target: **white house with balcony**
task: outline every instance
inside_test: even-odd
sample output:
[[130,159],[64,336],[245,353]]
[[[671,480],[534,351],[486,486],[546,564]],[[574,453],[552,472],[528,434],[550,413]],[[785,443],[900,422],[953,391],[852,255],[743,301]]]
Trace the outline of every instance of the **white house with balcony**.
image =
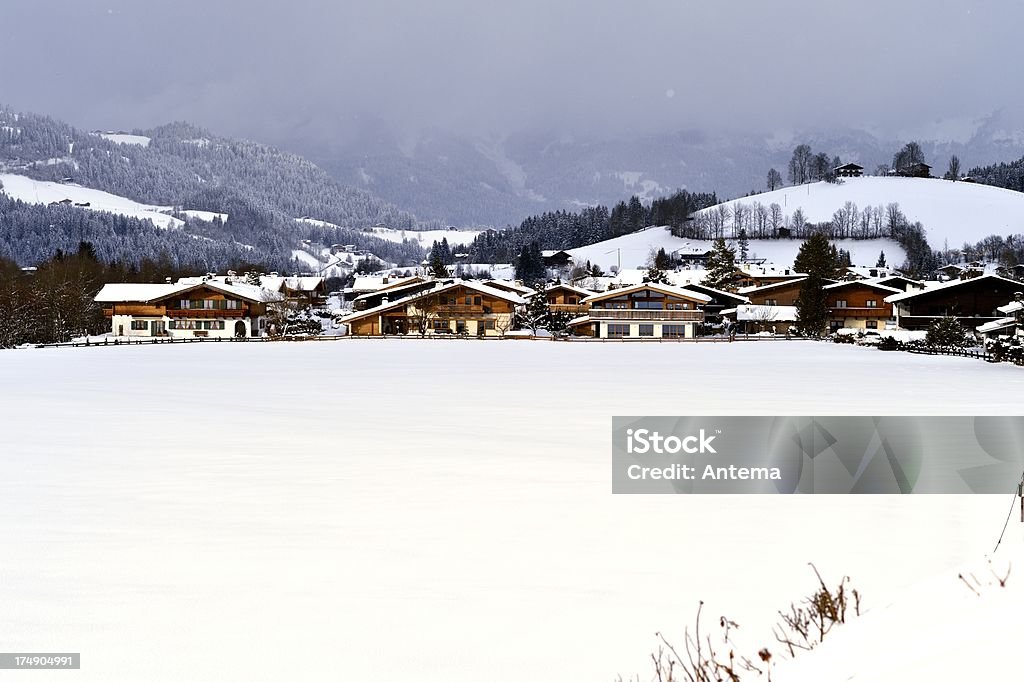
[[710,296],[684,288],[648,282],[591,295],[582,299],[581,303],[588,306],[587,313],[573,320],[570,324],[576,334],[601,338],[636,339],[670,338],[675,339],[694,338],[706,317],[701,307],[712,300]]

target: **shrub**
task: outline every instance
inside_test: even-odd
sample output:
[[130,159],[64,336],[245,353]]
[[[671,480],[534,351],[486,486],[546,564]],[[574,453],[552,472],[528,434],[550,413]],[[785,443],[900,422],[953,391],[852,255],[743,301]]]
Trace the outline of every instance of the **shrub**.
[[971,345],[967,332],[957,319],[953,317],[946,316],[933,321],[929,326],[926,337],[927,345],[935,347],[962,348]]

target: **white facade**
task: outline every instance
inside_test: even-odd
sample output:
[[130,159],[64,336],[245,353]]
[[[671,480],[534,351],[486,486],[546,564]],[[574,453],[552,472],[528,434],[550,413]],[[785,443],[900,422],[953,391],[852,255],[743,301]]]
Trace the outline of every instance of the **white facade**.
[[159,317],[149,316],[113,315],[111,331],[113,335],[136,338],[233,338],[237,336],[253,337],[264,335],[265,319],[261,317],[254,318],[246,317],[239,318],[191,319],[163,316]]

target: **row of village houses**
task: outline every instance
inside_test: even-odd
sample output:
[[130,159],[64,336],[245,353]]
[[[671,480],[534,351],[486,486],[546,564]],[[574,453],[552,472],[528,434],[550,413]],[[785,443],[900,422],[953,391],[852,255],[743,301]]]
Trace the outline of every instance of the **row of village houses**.
[[[690,282],[681,285],[638,283],[595,291],[574,284],[549,284],[544,293],[551,311],[567,314],[572,335],[602,338],[692,338],[703,333],[706,324],[725,322],[741,333],[786,333],[796,320],[796,299],[805,276],[786,269],[748,276],[756,282],[733,293]],[[324,301],[323,278],[263,277],[258,285],[231,276],[191,278],[160,284],[108,284],[96,295],[110,321],[114,336],[223,337],[268,335],[268,306],[285,299],[317,304]],[[831,332],[844,327],[862,330],[924,329],[935,319],[945,316],[959,317],[966,327],[988,335],[1016,334],[1024,283],[992,273],[940,282],[919,282],[894,273],[882,276],[830,281],[825,286]],[[513,330],[515,312],[525,306],[536,290],[513,281],[415,277],[378,278],[378,285],[354,297],[349,311],[336,317],[352,336],[437,335],[504,336]]]

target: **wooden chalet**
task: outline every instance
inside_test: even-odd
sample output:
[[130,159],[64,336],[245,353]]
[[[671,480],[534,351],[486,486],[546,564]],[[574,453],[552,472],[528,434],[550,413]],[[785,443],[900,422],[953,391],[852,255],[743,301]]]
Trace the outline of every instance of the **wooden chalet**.
[[749,303],[754,305],[775,306],[790,306],[795,305],[802,283],[807,277],[803,276],[798,278],[785,280],[780,282],[758,286],[740,288],[739,293],[747,298]]
[[931,178],[931,166],[923,162],[919,162],[910,165],[898,171],[897,175],[904,177],[919,178]]
[[874,330],[883,329],[896,323],[892,304],[884,299],[889,296],[903,292],[899,289],[867,280],[852,280],[826,285],[824,289],[829,310],[829,332],[844,328]]
[[547,267],[563,267],[571,264],[573,260],[572,256],[567,251],[561,250],[545,250],[541,252],[544,265]]
[[524,298],[528,298],[534,294],[536,290],[526,285],[519,281],[501,280],[493,279],[484,281],[484,285],[510,293],[518,295]]
[[559,283],[550,285],[544,289],[549,308],[552,313],[566,313],[575,317],[588,313],[589,305],[581,302],[588,297],[592,296],[595,292],[568,284]]
[[854,163],[848,163],[837,167],[834,170],[836,177],[860,177],[863,175],[864,167]]
[[313,307],[322,306],[326,301],[327,295],[325,279],[320,276],[301,276],[285,277],[270,275],[261,277],[259,285],[265,289],[279,293],[288,300]]
[[691,284],[685,284],[685,289],[709,296],[710,300],[702,306],[705,316],[705,321],[709,323],[717,323],[721,321],[723,310],[750,303],[750,299],[743,294],[716,289],[702,284]]
[[451,334],[478,336],[500,336],[511,329],[513,315],[516,307],[526,302],[521,296],[477,282],[454,279],[431,282],[432,286],[416,291],[399,299],[383,301],[377,306],[354,312],[339,320],[348,326],[350,334],[358,336],[399,335],[428,335]]
[[806,277],[806,273],[799,273],[791,268],[784,268],[743,263],[737,269],[737,285],[741,288],[767,285]]
[[711,300],[709,296],[690,290],[667,285],[643,283],[589,296],[580,302],[589,305],[588,313],[572,321],[570,325],[575,334],[603,338],[676,338],[694,338],[705,321],[704,311],[700,308]]
[[265,332],[267,303],[278,299],[278,295],[255,286],[237,282],[225,283],[210,280],[196,283],[154,284],[120,283],[106,284],[94,298],[102,305],[104,314],[111,322],[111,331],[114,336],[187,338],[200,337],[222,338],[260,336]]
[[976,327],[977,333],[986,338],[994,338],[1012,336],[1021,336],[1024,332],[1024,293],[1017,292],[1013,301],[1004,306],[1000,306],[997,310],[1003,317]]
[[998,309],[1009,300],[1013,300],[1016,293],[1024,291],[1024,283],[1019,282],[992,274],[985,274],[975,277],[949,281],[921,290],[910,290],[885,297],[887,302],[893,304],[897,325],[906,329],[925,329],[933,321],[945,316],[957,317],[968,329],[1005,317]]

